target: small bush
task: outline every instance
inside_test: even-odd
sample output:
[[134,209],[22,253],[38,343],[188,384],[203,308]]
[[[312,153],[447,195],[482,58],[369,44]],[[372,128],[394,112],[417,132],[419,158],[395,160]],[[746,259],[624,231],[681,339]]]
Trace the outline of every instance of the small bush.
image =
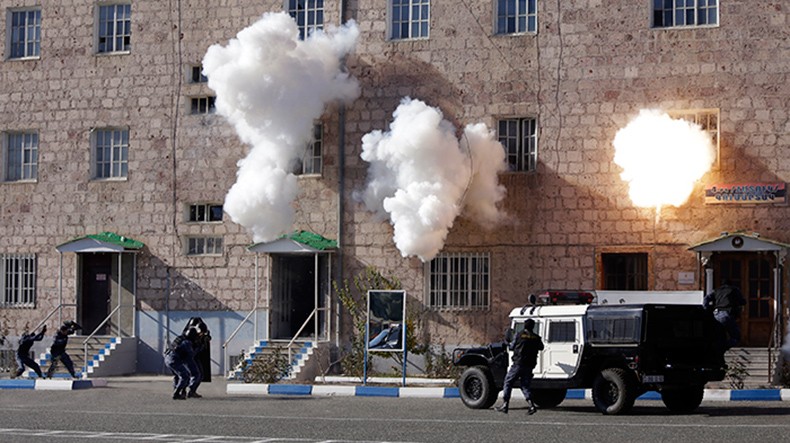
[[243,379],[245,383],[264,383],[268,384],[275,383],[287,377],[291,371],[291,365],[285,352],[279,347],[273,347],[273,352],[259,355],[254,358],[250,364],[244,363],[242,368],[243,374]]

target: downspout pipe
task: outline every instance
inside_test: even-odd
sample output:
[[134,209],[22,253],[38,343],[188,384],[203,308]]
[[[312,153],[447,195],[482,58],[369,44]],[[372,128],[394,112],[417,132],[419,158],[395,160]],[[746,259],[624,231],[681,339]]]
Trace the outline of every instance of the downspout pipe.
[[[340,284],[343,280],[343,250],[345,197],[345,178],[346,153],[345,145],[346,109],[344,103],[340,103],[338,114],[338,211],[337,218],[338,222],[337,231],[337,255],[335,275],[335,280]],[[335,305],[335,347],[339,348],[340,344],[341,312],[341,305],[339,297],[335,296]],[[346,4],[346,0],[340,0],[339,5],[339,16],[340,26],[344,23],[345,18]],[[341,62],[341,66],[345,69],[345,58]]]

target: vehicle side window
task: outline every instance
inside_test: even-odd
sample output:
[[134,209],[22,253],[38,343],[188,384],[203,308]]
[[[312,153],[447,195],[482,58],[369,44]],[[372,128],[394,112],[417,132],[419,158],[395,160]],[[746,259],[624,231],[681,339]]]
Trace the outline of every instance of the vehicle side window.
[[576,338],[576,330],[574,321],[553,321],[549,323],[547,342],[552,343],[575,342]]
[[[524,324],[523,320],[518,322],[514,323],[512,328],[514,337],[518,334],[524,330]],[[542,325],[542,321],[537,319],[533,319],[535,320],[535,326],[533,329],[533,333],[540,335]]]
[[587,335],[588,339],[591,343],[635,343],[639,341],[640,321],[640,317],[628,317],[624,318],[603,318],[589,319]]

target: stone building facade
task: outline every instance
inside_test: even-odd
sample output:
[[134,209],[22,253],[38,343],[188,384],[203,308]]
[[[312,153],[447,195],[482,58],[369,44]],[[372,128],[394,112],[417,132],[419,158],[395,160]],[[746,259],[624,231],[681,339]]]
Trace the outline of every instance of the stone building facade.
[[[0,195],[0,254],[7,263],[5,287],[33,262],[34,292],[6,289],[0,320],[11,337],[33,327],[62,304],[67,315],[97,325],[107,310],[87,316],[101,300],[88,298],[89,281],[110,281],[108,296],[133,293],[135,327],[129,333],[139,338],[138,371],[160,370],[160,350],[187,317],[198,315],[209,321],[216,350],[256,307],[260,332],[243,326],[231,349],[253,338],[270,336],[281,273],[306,264],[274,265],[278,251],[251,252],[252,235],[226,216],[206,216],[221,205],[236,176],[236,164],[249,150],[222,116],[212,112],[214,93],[199,76],[202,59],[211,45],[224,44],[267,12],[288,11],[294,2],[322,12],[323,27],[354,20],[361,31],[355,50],[344,59],[346,71],[360,81],[360,97],[348,104],[329,103],[320,121],[322,129],[321,174],[300,175],[294,229],[312,232],[339,243],[323,275],[329,280],[350,279],[369,266],[400,280],[419,319],[419,337],[429,343],[449,346],[499,339],[511,308],[525,304],[528,294],[550,289],[706,290],[725,276],[736,279],[750,300],[741,320],[748,345],[763,347],[785,333],[790,303],[784,259],[790,237],[784,186],[790,176],[787,147],[790,142],[790,10],[782,1],[703,1],[690,11],[658,10],[654,2],[617,0],[526,1],[372,0],[308,2],[231,0],[215,2],[0,0],[0,33],[6,41],[0,67],[0,93],[3,178]],[[505,120],[534,124],[521,127],[516,152],[534,162],[498,175],[507,195],[500,206],[508,216],[497,226],[482,227],[461,215],[454,222],[436,262],[402,256],[393,241],[393,225],[373,215],[354,195],[368,180],[368,165],[360,156],[363,136],[376,129],[387,131],[397,105],[407,96],[438,108],[456,129],[482,121],[502,140]],[[644,108],[700,119],[715,141],[716,160],[683,205],[659,209],[635,207],[614,157],[613,138]],[[772,185],[782,190],[776,200],[714,202],[705,191],[737,184]],[[96,252],[78,247],[80,238],[108,231],[143,243],[142,249]],[[348,329],[340,306],[324,284],[330,337],[339,345]],[[29,150],[32,142],[36,152],[35,173],[10,153]],[[108,7],[121,20],[108,37],[99,24]],[[719,243],[743,235],[749,251]],[[397,28],[396,10],[411,14],[402,20],[418,27]],[[31,45],[13,45],[23,28]],[[438,262],[452,269],[440,283]],[[674,170],[666,170],[666,181],[674,180]],[[482,264],[468,275],[471,261]],[[528,8],[515,14],[508,5]]]

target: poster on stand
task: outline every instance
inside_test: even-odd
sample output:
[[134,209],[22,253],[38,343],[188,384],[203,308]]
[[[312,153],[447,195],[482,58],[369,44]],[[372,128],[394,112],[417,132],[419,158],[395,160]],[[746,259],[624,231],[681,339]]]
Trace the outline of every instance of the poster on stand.
[[403,352],[405,348],[405,317],[406,295],[404,290],[372,290],[368,292],[367,341],[367,349],[371,351],[382,351]]

